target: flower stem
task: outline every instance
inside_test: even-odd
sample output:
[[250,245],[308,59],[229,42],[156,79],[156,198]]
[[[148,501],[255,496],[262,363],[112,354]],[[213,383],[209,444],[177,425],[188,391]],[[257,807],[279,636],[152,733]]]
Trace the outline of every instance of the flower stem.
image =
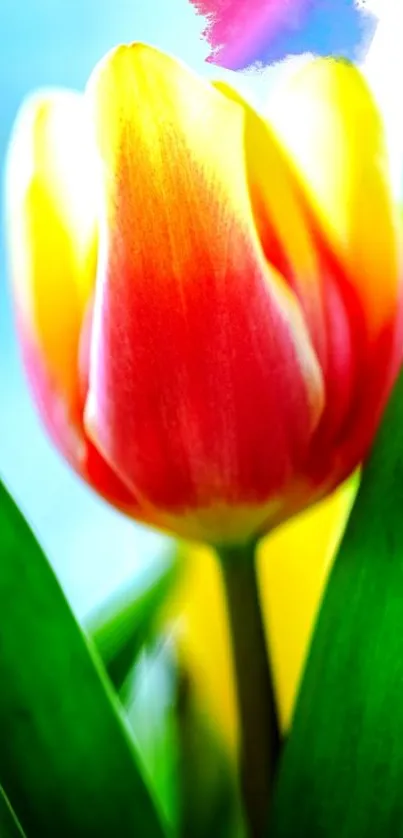
[[268,814],[270,795],[280,748],[280,737],[271,671],[259,598],[255,556],[255,543],[245,545],[219,548],[218,552],[224,583],[231,635],[240,725],[240,777],[245,811],[250,831],[250,838],[260,838],[264,835]]

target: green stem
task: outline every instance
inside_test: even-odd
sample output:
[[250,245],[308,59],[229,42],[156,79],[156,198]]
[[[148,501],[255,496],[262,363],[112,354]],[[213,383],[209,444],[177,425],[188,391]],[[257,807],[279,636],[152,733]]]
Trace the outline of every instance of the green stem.
[[232,642],[240,726],[240,773],[245,812],[249,825],[251,838],[261,838],[265,832],[271,791],[280,748],[280,737],[272,678],[259,599],[255,557],[255,543],[217,549],[223,576]]

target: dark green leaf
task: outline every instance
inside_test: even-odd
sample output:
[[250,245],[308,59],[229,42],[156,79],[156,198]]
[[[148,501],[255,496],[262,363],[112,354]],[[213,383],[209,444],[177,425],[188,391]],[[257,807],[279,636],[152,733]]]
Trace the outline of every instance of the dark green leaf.
[[172,556],[169,560],[164,560],[158,576],[141,587],[136,580],[123,588],[104,605],[88,618],[86,624],[115,688],[120,690],[145,642],[151,640],[154,634],[156,620],[162,607],[173,587],[177,578],[178,564]]
[[297,706],[292,732],[286,746],[272,812],[270,838],[401,838],[403,833],[403,373],[389,404],[371,456],[364,470],[360,489],[329,582],[318,622]]
[[28,837],[55,838],[62,835],[88,838],[105,836],[161,838],[164,832],[149,791],[142,776],[131,739],[101,665],[85,640],[70,610],[52,570],[22,516],[4,488],[0,487],[0,724],[1,737],[0,758],[0,782]]

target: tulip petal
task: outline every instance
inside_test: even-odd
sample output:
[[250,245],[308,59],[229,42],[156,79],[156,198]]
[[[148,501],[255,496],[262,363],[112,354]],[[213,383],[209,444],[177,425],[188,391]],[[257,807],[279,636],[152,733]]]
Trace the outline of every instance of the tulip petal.
[[262,248],[269,264],[275,266],[295,293],[302,307],[318,355],[323,365],[323,344],[326,339],[323,312],[322,272],[315,231],[312,227],[312,212],[309,206],[306,194],[274,132],[273,127],[246,102],[238,91],[225,82],[217,81],[213,86],[230,100],[239,104],[245,112],[245,125],[244,140],[246,169],[252,212]]
[[77,423],[78,405],[78,356],[81,325],[95,283],[97,250],[96,197],[94,186],[93,151],[86,123],[82,96],[66,91],[56,91],[38,95],[27,102],[17,122],[9,157],[7,190],[13,287],[25,361],[29,367],[31,384],[35,387],[35,370],[39,364],[42,368],[39,376],[46,379],[46,386],[41,388],[41,396],[49,403],[42,406],[45,413],[56,411],[55,402],[62,405],[63,411]]
[[[270,124],[248,108],[249,127],[246,151],[251,194],[257,228],[267,257],[284,275],[300,301],[322,369],[325,387],[325,409],[312,446],[308,479],[319,487],[331,473],[334,487],[363,458],[373,434],[399,363],[399,335],[402,331],[401,317],[397,319],[399,285],[397,224],[389,187],[386,142],[380,118],[370,92],[358,70],[345,62],[329,59],[310,61],[288,81],[282,85],[272,108]],[[264,135],[275,130],[286,158],[275,172]],[[288,194],[282,187],[283,201],[277,207],[273,185],[283,178],[290,166],[294,169],[294,181],[288,176]],[[218,87],[231,98],[239,100],[239,95],[221,83]]]
[[[343,61],[317,59],[307,64],[280,88],[272,105],[271,117],[282,140],[296,166],[320,217],[338,262],[345,267],[331,287],[334,298],[327,298],[326,305],[330,324],[341,307],[348,311],[355,359],[349,410],[342,423],[332,424],[332,404],[324,414],[314,445],[310,474],[331,473],[334,481],[346,477],[353,466],[365,455],[374,433],[401,360],[402,316],[398,314],[401,294],[397,216],[391,193],[386,137],[382,121],[369,88],[357,68]],[[340,343],[340,335],[332,327],[333,358],[339,358],[346,342]],[[333,461],[322,455],[328,449]]]
[[281,84],[271,102],[270,117],[284,145],[294,160],[325,225],[334,247],[349,271],[350,279],[361,300],[367,328],[371,336],[376,336],[395,315],[398,292],[396,225],[388,174],[387,146],[381,119],[370,91],[358,69],[346,61],[319,59],[308,63]]
[[345,291],[345,267],[336,259],[319,219],[315,214],[302,179],[269,122],[242,99],[241,95],[226,83],[216,82],[215,86],[231,100],[242,104],[245,111],[245,155],[250,194],[255,224],[266,258],[283,276],[299,301],[324,378],[327,427],[328,436],[342,425],[349,410],[356,383],[357,368],[353,335],[358,329],[351,312],[351,301]]
[[24,360],[37,405],[53,439],[74,468],[104,496],[123,508],[138,506],[133,498],[86,438],[82,424],[84,391],[80,377],[80,358],[83,326],[93,293],[96,274],[97,240],[95,149],[91,145],[82,96],[69,91],[59,90],[36,95],[26,103],[17,122],[12,141],[8,164],[7,198],[13,289]]
[[322,408],[322,378],[302,315],[294,294],[279,272],[267,265],[254,222],[244,161],[244,109],[169,57],[137,43],[111,53],[95,73],[87,93],[94,109],[105,194],[104,216],[101,220],[99,268],[95,301],[86,424],[88,432],[118,475],[146,502],[171,511],[237,503],[260,503],[287,482],[304,453]]

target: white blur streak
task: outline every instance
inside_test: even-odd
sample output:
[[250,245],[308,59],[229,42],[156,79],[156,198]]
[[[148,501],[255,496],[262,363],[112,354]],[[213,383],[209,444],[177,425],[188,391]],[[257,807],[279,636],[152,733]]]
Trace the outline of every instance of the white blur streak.
[[210,64],[205,64],[203,68],[203,75],[211,80],[218,80],[226,82],[235,89],[257,110],[263,113],[267,113],[267,106],[279,81],[283,82],[287,77],[295,72],[313,56],[309,53],[290,56],[277,63],[269,65],[262,65],[256,64],[241,71],[233,71]]
[[391,166],[392,188],[397,198],[401,197],[403,180],[403,100],[401,79],[403,67],[403,0],[382,0],[382,14],[378,3],[380,20],[376,32],[362,68],[372,88],[380,106],[386,126]]
[[375,16],[376,18],[380,19],[381,15],[388,3],[388,0],[356,0],[356,4],[357,8],[361,8]]

